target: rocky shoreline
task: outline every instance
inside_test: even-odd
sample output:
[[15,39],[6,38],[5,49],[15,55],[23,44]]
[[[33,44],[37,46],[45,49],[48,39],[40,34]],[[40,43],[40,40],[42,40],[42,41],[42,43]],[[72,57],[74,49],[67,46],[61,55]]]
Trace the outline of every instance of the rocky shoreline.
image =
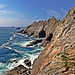
[[[6,72],[6,75],[31,75],[31,71],[32,67],[31,69],[32,64],[31,66],[31,61],[28,57],[27,59],[25,59],[23,63],[25,64],[25,66],[21,64],[19,66],[15,67],[13,67],[15,68]],[[19,62],[16,60],[11,61],[17,63]]]
[[[44,47],[44,49],[38,57],[39,58],[37,58],[34,60],[32,69],[29,68],[29,69],[23,66],[24,65],[19,65],[19,66],[7,72],[6,75],[72,75],[70,74],[75,75],[75,7],[74,7],[70,10],[69,11],[66,16],[62,21],[58,20],[53,16],[53,17],[46,21],[43,21],[35,22],[32,24],[28,26],[27,27],[25,30],[22,30],[17,33],[25,34],[29,36],[32,36],[33,38],[44,38],[43,43],[40,45]],[[41,40],[36,40],[27,45],[28,46],[32,46],[36,44],[37,43],[42,42],[42,40],[40,39]],[[27,67],[30,62],[29,60],[25,60],[25,61],[27,65]],[[27,64],[27,63],[28,61],[28,64]]]

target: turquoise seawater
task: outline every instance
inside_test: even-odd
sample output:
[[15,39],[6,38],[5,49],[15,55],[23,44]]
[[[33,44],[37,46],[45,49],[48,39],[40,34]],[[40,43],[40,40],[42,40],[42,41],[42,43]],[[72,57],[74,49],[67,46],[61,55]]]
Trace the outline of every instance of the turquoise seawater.
[[[37,39],[31,37],[27,37],[27,36],[23,34],[19,34],[15,32],[19,31],[14,28],[6,27],[0,27],[0,75],[5,75],[6,71],[10,70],[15,67],[21,64],[25,66],[24,63],[23,63],[26,58],[30,58],[30,59],[33,64],[33,60],[37,57],[38,57],[38,56],[43,49],[44,48],[40,47],[40,43],[35,45],[32,47],[26,47],[26,45],[35,40]],[[12,62],[11,61],[15,59],[18,60],[18,63]],[[22,28],[20,29],[24,29],[26,28]]]

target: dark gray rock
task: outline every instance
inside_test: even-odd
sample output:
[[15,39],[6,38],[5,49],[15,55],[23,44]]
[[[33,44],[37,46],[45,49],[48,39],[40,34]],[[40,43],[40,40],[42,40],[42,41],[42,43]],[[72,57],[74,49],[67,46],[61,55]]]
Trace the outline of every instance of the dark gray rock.
[[31,67],[31,60],[29,59],[25,59],[24,62],[28,67]]
[[22,31],[18,31],[17,33],[21,33],[25,30],[20,30]]
[[18,29],[20,29],[20,27],[15,28]]
[[46,36],[46,37],[43,41],[42,45],[40,45],[44,47],[49,43],[50,43],[53,36],[53,34],[51,32],[50,34]]
[[35,44],[43,42],[42,41],[42,39],[37,39],[39,40],[36,40],[27,45],[26,47],[35,45]]

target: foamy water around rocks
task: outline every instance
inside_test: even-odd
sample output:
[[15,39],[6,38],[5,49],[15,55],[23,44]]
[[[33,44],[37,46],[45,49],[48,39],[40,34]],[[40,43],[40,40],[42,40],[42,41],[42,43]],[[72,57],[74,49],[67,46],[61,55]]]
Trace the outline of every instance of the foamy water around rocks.
[[[30,47],[26,47],[26,45],[35,40],[37,39],[34,38],[25,36],[25,35],[20,34],[16,33],[18,31],[13,28],[0,28],[0,30],[1,32],[2,30],[2,34],[0,31],[0,70],[0,75],[5,75],[6,71],[10,70],[17,66],[21,64],[26,67],[28,67],[23,63],[26,58],[30,58],[32,65],[35,58],[37,58],[40,53],[43,49],[44,48],[40,47],[40,44],[37,44],[37,46],[35,45]],[[10,62],[13,60],[18,60],[17,64],[16,62]]]

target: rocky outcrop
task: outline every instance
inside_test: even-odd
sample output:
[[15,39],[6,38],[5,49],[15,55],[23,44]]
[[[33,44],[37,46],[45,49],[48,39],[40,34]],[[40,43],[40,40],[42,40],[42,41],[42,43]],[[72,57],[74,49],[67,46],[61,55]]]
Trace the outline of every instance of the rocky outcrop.
[[32,46],[38,43],[41,43],[42,41],[42,39],[37,39],[39,40],[35,40],[26,46],[27,47]]
[[33,36],[35,38],[39,38],[37,37],[42,38],[43,38],[50,34],[51,32],[52,34],[60,21],[58,20],[53,16],[53,17],[46,21],[43,21],[35,22],[32,24],[28,26],[27,27],[25,30],[17,32],[20,33],[25,34],[29,36]]
[[18,29],[20,29],[20,27],[15,28]]
[[30,69],[28,69],[22,65],[18,65],[20,66],[16,67],[13,69],[7,72],[6,75],[30,75],[29,70]]
[[25,58],[24,63],[25,65],[29,67],[26,67],[20,64],[19,66],[13,68],[13,69],[6,72],[6,75],[31,75],[31,67],[30,69],[31,65],[31,61],[28,59],[30,58],[26,59]]
[[[8,75],[24,75],[22,74],[27,75],[29,75],[31,72],[31,75],[74,75],[75,73],[75,7],[70,10],[69,11],[66,16],[62,21],[58,20],[57,20],[53,17],[50,19],[46,21],[43,21],[35,22],[31,25],[29,25],[26,29],[19,32],[19,33],[26,34],[26,35],[36,37],[34,38],[41,37],[41,38],[44,37],[46,38],[43,40],[43,44],[41,45],[45,48],[44,49],[40,54],[38,57],[38,58],[35,59],[33,63],[33,67],[30,73],[30,69],[26,68],[25,67],[21,65],[16,68],[17,69],[13,68],[15,69],[9,71],[7,74]],[[32,66],[28,64],[32,63],[27,59],[27,60],[24,61],[25,64],[29,66]],[[35,44],[38,42],[34,41],[36,42],[33,42],[30,44],[33,45],[33,43]],[[14,73],[14,74],[11,73],[15,72]]]
[[38,57],[37,60],[36,58],[33,64],[33,67],[31,73],[31,75],[72,75],[70,74],[74,75],[75,73],[75,7],[70,10],[69,11],[64,19],[60,22],[59,23],[56,28],[53,34],[53,37],[49,35],[50,36],[46,37],[44,41],[46,42],[42,45],[44,45],[45,43],[47,44],[44,49]]
[[20,30],[22,31],[18,31],[17,33],[21,33],[25,30]]

